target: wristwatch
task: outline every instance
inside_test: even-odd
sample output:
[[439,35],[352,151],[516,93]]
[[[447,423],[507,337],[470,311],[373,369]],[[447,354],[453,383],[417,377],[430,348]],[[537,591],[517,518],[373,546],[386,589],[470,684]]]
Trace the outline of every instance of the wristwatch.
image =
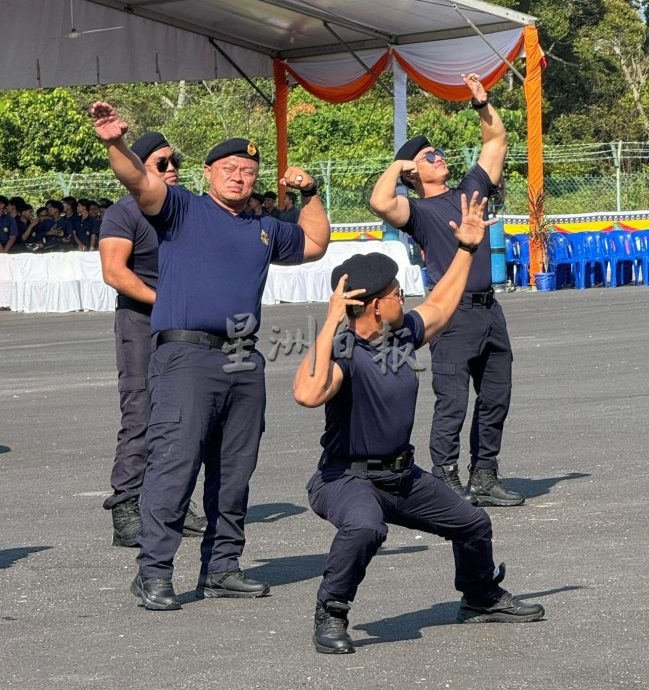
[[489,94],[488,91],[486,97],[484,101],[478,101],[473,97],[472,97],[470,102],[471,108],[475,109],[473,110],[478,110],[483,108],[487,106],[489,102]]
[[479,245],[477,244],[471,244],[465,243],[461,241],[458,241],[458,248],[463,250],[472,254],[476,252],[478,249]]
[[318,192],[318,185],[317,180],[313,177],[313,185],[311,188],[304,190],[300,189],[300,193],[302,197],[308,197],[315,196]]

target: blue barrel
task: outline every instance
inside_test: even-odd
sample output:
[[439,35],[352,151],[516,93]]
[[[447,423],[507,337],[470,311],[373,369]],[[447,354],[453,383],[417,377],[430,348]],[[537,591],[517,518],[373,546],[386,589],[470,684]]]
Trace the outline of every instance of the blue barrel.
[[383,231],[382,240],[385,241],[399,241],[399,230],[390,225],[385,223]]
[[501,217],[497,222],[491,225],[489,229],[490,234],[491,254],[491,263],[492,283],[496,286],[506,284],[505,240],[504,223]]

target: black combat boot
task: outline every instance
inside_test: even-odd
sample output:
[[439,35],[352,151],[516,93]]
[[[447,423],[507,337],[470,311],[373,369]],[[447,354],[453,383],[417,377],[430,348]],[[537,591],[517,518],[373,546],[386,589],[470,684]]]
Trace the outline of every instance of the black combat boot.
[[347,632],[348,622],[347,614],[350,608],[349,604],[336,601],[328,601],[325,605],[318,601],[315,613],[313,641],[317,652],[328,654],[340,654],[355,653],[351,638]]
[[143,578],[138,574],[131,584],[130,591],[137,597],[141,599],[142,605],[148,610],[177,610],[182,608],[176,597],[171,578]]
[[203,516],[198,515],[196,511],[196,504],[191,500],[183,526],[183,537],[202,537],[207,526],[207,519]]
[[196,598],[255,598],[269,595],[270,587],[267,583],[258,581],[247,577],[240,570],[215,573],[210,573],[200,576],[196,589]]
[[499,586],[506,574],[505,564],[501,562],[491,587],[484,595],[472,597],[466,595],[462,598],[456,619],[458,623],[473,623],[506,622],[510,623],[531,622],[541,619],[545,613],[543,606],[536,604],[525,604]]
[[459,478],[459,469],[457,464],[447,465],[441,467],[443,474],[443,480],[449,488],[450,488],[461,497],[473,505],[477,505],[478,501],[476,497],[465,490]]
[[113,535],[113,546],[134,547],[139,546],[137,535],[141,525],[139,507],[139,497],[135,496],[112,507],[111,511],[114,530]]
[[506,488],[499,479],[495,468],[476,468],[469,466],[470,475],[466,490],[477,499],[479,506],[515,506],[522,505],[525,501],[525,497],[521,494],[517,492]]

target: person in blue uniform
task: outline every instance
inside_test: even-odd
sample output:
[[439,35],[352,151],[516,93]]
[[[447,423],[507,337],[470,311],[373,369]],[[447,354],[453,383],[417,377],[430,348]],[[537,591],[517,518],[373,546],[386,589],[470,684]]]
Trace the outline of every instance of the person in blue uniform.
[[98,220],[89,215],[90,199],[82,198],[76,201],[77,216],[78,220],[73,226],[73,238],[77,248],[81,251],[93,251],[97,248],[99,228]]
[[297,206],[297,195],[291,191],[287,191],[283,196],[284,207],[280,212],[279,218],[283,221],[290,222],[296,222],[299,217],[299,209]]
[[[150,415],[150,405],[147,374],[151,351],[151,313],[156,294],[158,275],[158,235],[139,209],[133,197],[128,195],[106,208],[100,231],[99,248],[104,281],[118,292],[114,328],[121,420],[111,478],[113,493],[103,502],[104,509],[111,510],[113,526],[113,546],[139,547],[138,533],[141,527],[139,503],[147,456],[145,437]],[[178,181],[178,160],[166,138],[160,132],[148,132],[133,142],[131,149],[142,162],[148,173],[157,176],[166,184],[175,185]],[[183,537],[201,537],[206,527],[206,520],[198,515],[190,504],[183,528]],[[80,200],[79,205],[84,222],[99,223],[89,213],[90,200]]]
[[63,215],[63,205],[60,201],[51,199],[46,202],[49,218],[41,223],[42,229],[42,239],[45,251],[60,251],[69,249],[72,244],[72,227],[70,223]]
[[[504,563],[496,568],[492,556],[492,527],[487,512],[466,502],[442,480],[416,466],[410,437],[414,421],[419,374],[414,353],[446,325],[461,299],[477,247],[487,224],[483,219],[487,198],[479,202],[475,191],[469,206],[463,194],[460,226],[450,225],[457,249],[449,268],[422,304],[403,314],[404,295],[396,278],[399,266],[387,255],[376,253],[354,255],[332,271],[332,290],[328,314],[312,352],[306,355],[294,378],[294,395],[299,404],[309,407],[325,406],[326,427],[321,442],[323,449],[318,468],[307,485],[310,505],[314,512],[337,528],[317,595],[313,641],[318,653],[351,653],[355,650],[347,630],[348,612],[372,558],[386,538],[389,523],[437,534],[452,542],[455,561],[455,587],[464,594],[457,615],[458,622],[529,622],[544,616],[543,606],[522,604],[499,586],[505,576]],[[349,327],[337,336],[337,331],[346,315],[349,319]]]
[[180,187],[170,186],[147,172],[140,160],[129,151],[122,138],[128,126],[108,103],[95,103],[92,110],[96,131],[106,145],[112,169],[159,232],[159,281],[152,316],[153,350],[149,367],[151,410],[147,440],[149,455],[142,488],[141,511],[142,524],[138,574],[130,588],[147,609],[168,610],[181,608],[172,586],[173,559],[180,542],[181,527],[201,465],[205,466],[204,506],[208,524],[201,548],[201,567],[196,592],[198,597],[259,597],[269,593],[269,585],[247,578],[238,565],[245,544],[244,525],[251,476],[255,468],[264,421],[265,402],[264,359],[255,346],[263,291],[270,263],[297,264],[324,256],[331,232],[313,177],[297,166],[286,169],[281,183],[299,190],[304,200],[298,224],[283,223],[268,215],[258,219],[247,217],[246,208],[259,173],[259,151],[254,143],[244,138],[229,139],[214,146],[206,156],[204,170],[209,192],[200,196]]
[[0,195],[0,252],[5,253],[9,253],[12,249],[18,240],[18,228],[15,219],[9,214],[5,212],[9,201],[6,196]]
[[[465,293],[449,326],[430,342],[434,390],[436,401],[430,436],[430,449],[434,473],[444,479],[448,485],[471,502],[484,506],[515,506],[524,503],[523,495],[503,485],[498,476],[498,461],[504,424],[510,405],[512,374],[512,352],[504,316],[491,288],[491,264],[490,245],[488,237],[478,248]],[[482,197],[490,194],[501,179],[507,144],[505,128],[476,74],[462,75],[472,97],[471,105],[479,113],[483,144],[477,165],[468,172],[456,188],[447,187],[449,172],[443,151],[433,146],[425,136],[418,136],[405,143],[396,154],[395,161],[378,180],[370,201],[373,210],[387,222],[412,236],[425,252],[429,278],[433,285],[440,280],[455,255],[454,238],[447,225],[450,220],[458,222],[460,217],[460,194],[478,191]],[[470,438],[469,480],[466,491],[459,477],[460,433],[466,416],[471,380],[476,393]],[[418,193],[418,200],[395,193],[398,180]]]

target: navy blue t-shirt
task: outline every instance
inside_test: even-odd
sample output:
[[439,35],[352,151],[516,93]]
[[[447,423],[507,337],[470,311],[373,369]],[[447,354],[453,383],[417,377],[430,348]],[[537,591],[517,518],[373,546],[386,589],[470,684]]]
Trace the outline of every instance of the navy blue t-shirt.
[[18,237],[18,228],[15,220],[11,215],[3,214],[0,217],[0,243],[3,247],[7,245],[10,237]]
[[[461,222],[461,194],[466,193],[468,203],[473,193],[479,190],[480,200],[488,194],[492,182],[483,168],[477,165],[465,175],[458,187],[436,196],[420,199],[409,199],[410,207],[410,218],[402,230],[412,236],[425,252],[428,272],[434,286],[446,272],[457,252],[457,242],[453,230],[449,225],[449,221],[455,221],[459,226]],[[491,250],[488,229],[474,256],[466,288],[466,292],[485,292],[491,287]]]
[[[61,216],[58,220],[50,219],[45,220],[40,223],[42,234],[42,240],[48,244],[59,244],[63,243],[63,240],[72,236],[72,227],[69,221],[65,217]],[[53,229],[63,230],[64,236],[47,235],[48,232]]]
[[74,228],[74,231],[78,239],[87,247],[89,247],[91,242],[91,235],[98,235],[98,225],[96,219],[89,215],[85,218],[80,217],[80,223],[78,228]]
[[281,222],[269,215],[254,219],[243,215],[235,216],[219,205],[207,194],[199,196],[182,187],[170,186],[160,214],[149,219],[160,234],[159,266],[160,274],[156,300],[152,314],[152,332],[173,329],[207,331],[227,338],[227,319],[238,322],[234,315],[252,314],[259,325],[262,295],[270,263],[293,264],[302,263],[304,255],[304,233],[298,225]]
[[[332,358],[342,369],[344,378],[340,388],[334,397],[325,404],[326,428],[320,442],[329,456],[344,458],[379,458],[398,454],[410,448],[410,437],[413,426],[418,388],[418,372],[415,368],[415,350],[422,346],[425,334],[424,321],[416,311],[405,313],[403,325],[395,331],[388,343],[392,346],[384,351],[385,359],[378,347],[349,330],[344,331],[337,337],[344,352],[337,356],[334,349]],[[346,357],[347,351],[343,344],[347,337],[352,342],[351,357]],[[400,351],[395,357],[395,345]]]
[[127,267],[132,271],[149,287],[155,290],[157,286],[158,276],[158,252],[159,240],[156,232],[150,223],[141,212],[132,195],[127,195],[106,209],[99,230],[99,239],[111,237],[127,239],[133,243],[133,250],[127,261]]

